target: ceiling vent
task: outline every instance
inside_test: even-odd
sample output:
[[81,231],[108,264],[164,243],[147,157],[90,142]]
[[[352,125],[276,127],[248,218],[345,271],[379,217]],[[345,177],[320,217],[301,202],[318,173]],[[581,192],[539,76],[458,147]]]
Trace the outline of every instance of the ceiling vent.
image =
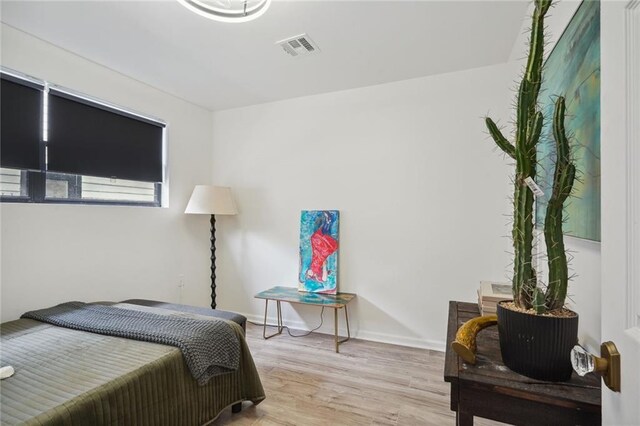
[[276,44],[282,47],[282,49],[292,57],[302,57],[320,53],[319,48],[307,34],[303,34],[279,41]]

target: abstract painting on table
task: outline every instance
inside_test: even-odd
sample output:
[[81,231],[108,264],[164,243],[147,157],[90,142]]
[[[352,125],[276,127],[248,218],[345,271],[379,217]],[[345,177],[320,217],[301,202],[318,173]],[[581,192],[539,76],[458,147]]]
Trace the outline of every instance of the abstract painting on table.
[[300,252],[299,291],[332,294],[336,294],[337,290],[338,255],[339,241],[338,237],[339,221],[339,210],[323,210],[321,211],[302,211],[300,227]]
[[540,94],[541,110],[544,116],[544,125],[537,153],[539,165],[536,181],[545,194],[536,201],[536,226],[542,228],[544,224],[546,208],[552,189],[555,160],[555,142],[553,138],[552,123],[555,99],[561,95],[566,97],[566,114],[565,127],[571,143],[573,157],[577,170],[577,177],[573,189],[573,197],[569,198],[565,204],[565,214],[566,220],[563,227],[565,234],[589,240],[600,241],[600,223],[601,217],[600,190],[600,1],[583,1],[545,63]]

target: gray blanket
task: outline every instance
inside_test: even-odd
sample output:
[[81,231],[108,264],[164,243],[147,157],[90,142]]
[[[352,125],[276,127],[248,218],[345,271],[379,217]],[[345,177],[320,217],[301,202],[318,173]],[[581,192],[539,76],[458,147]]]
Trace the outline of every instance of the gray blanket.
[[202,385],[215,375],[237,370],[240,359],[240,344],[230,324],[223,320],[213,318],[204,320],[162,315],[154,313],[108,306],[89,304],[81,302],[68,302],[50,308],[27,312],[22,317],[49,323],[57,326],[107,335],[163,344],[178,347],[181,351],[193,377]]

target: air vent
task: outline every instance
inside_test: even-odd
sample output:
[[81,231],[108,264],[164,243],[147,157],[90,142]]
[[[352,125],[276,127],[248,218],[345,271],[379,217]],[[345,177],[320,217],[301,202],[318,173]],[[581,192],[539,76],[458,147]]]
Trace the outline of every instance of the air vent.
[[307,34],[302,34],[297,36],[278,41],[276,44],[282,47],[282,49],[292,57],[301,57],[310,55],[320,53],[319,48]]

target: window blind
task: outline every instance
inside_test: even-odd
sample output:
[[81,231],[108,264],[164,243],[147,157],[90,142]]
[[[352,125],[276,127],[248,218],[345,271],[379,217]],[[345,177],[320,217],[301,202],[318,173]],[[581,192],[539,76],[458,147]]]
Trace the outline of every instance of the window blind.
[[52,88],[49,92],[48,107],[48,170],[55,172],[149,182],[162,182],[163,176],[162,139],[164,125],[156,122],[84,99]]
[[40,144],[42,137],[42,106],[43,86],[30,81],[21,79],[2,73],[0,91],[0,165],[7,168],[40,170]]

